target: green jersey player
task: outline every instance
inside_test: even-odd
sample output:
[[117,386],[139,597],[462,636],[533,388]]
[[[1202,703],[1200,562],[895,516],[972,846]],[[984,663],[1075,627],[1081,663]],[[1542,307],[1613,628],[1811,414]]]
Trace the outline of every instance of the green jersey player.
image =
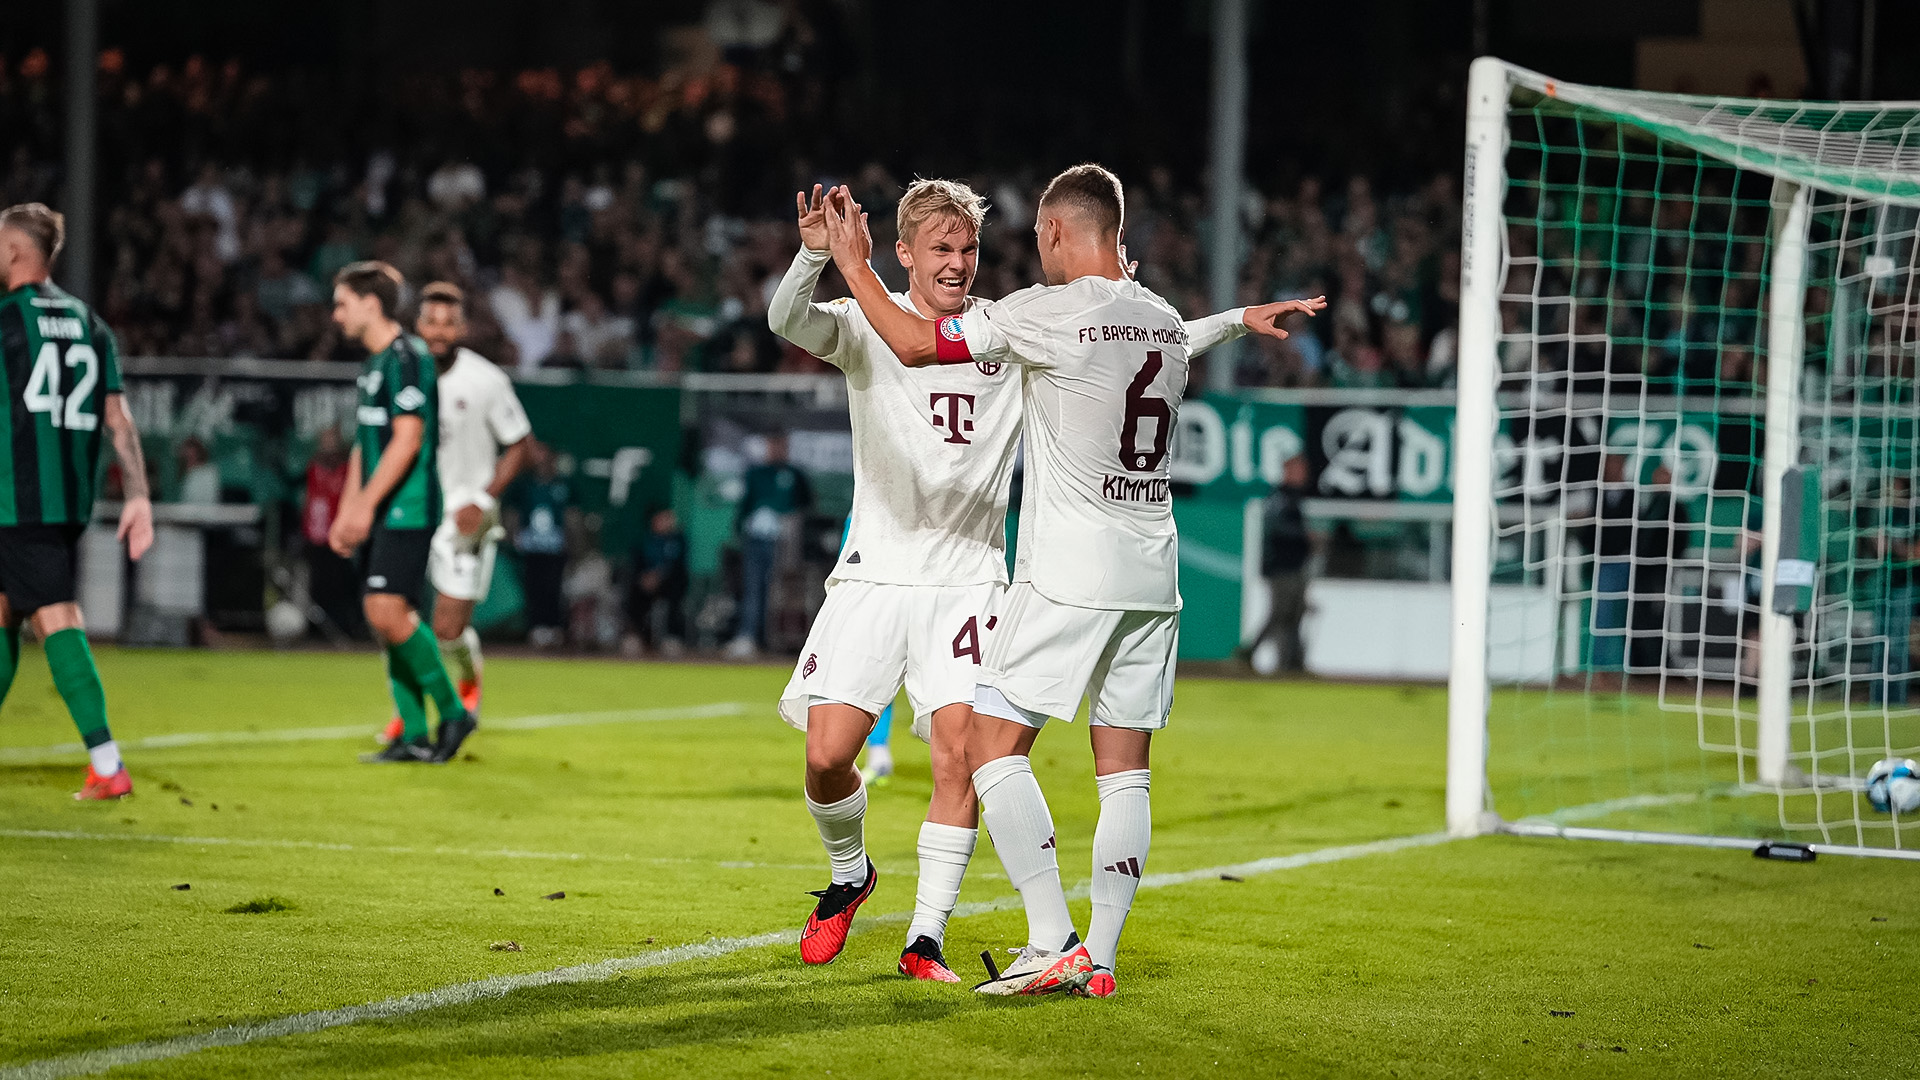
[[117,534],[137,561],[153,543],[152,512],[138,434],[124,402],[114,335],[91,309],[50,282],[50,271],[64,240],[64,217],[40,203],[29,203],[0,210],[0,268],[6,292],[0,296],[0,381],[4,382],[8,408],[0,414],[0,618],[0,701],[12,684],[20,656],[22,621],[31,621],[44,646],[52,678],[88,748],[90,763],[79,799],[116,799],[131,793],[131,783],[108,724],[104,690],[90,650],[76,598],[76,557],[79,540],[93,514],[102,442],[110,435],[123,472],[124,500]]
[[[476,725],[452,686],[434,638],[416,614],[425,580],[432,533],[441,521],[441,496],[437,471],[437,429],[436,367],[422,340],[405,334],[396,318],[403,279],[391,265],[370,260],[345,266],[335,278],[332,316],[346,337],[366,347],[369,355],[359,380],[358,427],[342,501],[329,535],[330,546],[342,556],[362,552],[364,612],[369,626],[385,648],[392,691],[403,726],[402,735],[379,753],[362,757],[369,762],[443,762],[451,760]],[[436,739],[428,739],[425,706],[427,696],[433,699],[441,721]]]

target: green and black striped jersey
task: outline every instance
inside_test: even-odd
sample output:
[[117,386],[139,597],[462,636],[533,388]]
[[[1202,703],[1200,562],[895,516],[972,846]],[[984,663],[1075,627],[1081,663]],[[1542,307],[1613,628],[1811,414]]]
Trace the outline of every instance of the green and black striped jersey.
[[98,485],[100,451],[105,437],[104,406],[107,395],[122,392],[116,337],[88,306],[49,282],[27,284],[0,296],[0,363],[8,408],[0,412],[0,525],[84,523],[90,519]]
[[438,423],[437,369],[422,339],[402,333],[389,347],[369,357],[358,380],[359,392],[357,444],[361,454],[363,483],[372,476],[390,439],[394,417],[415,416],[423,422],[423,443],[409,470],[374,514],[374,525],[394,529],[436,528],[442,515],[437,463]]

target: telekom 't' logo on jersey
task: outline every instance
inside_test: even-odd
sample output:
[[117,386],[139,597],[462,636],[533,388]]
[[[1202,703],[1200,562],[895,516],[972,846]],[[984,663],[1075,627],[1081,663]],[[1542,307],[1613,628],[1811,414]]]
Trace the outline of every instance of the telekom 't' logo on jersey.
[[975,405],[975,395],[948,392],[930,394],[930,405],[933,412],[932,419],[933,426],[944,429],[947,433],[945,442],[955,444],[970,445],[972,441],[965,436],[974,430],[975,425],[972,416]]

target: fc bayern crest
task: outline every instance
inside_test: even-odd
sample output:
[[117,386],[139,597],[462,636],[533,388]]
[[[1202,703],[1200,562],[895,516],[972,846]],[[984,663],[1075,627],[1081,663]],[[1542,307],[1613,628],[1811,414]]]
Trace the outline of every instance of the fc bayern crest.
[[977,361],[975,365],[982,374],[989,377],[997,375],[1000,371],[1003,365],[997,362]]
[[939,321],[938,326],[941,336],[951,342],[964,342],[964,334],[960,316],[947,316]]

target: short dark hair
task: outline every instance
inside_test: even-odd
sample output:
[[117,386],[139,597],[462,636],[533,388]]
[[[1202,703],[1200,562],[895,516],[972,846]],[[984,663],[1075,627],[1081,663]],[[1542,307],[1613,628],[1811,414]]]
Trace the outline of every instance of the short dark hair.
[[0,228],[12,228],[21,231],[34,241],[46,262],[51,266],[64,245],[64,215],[39,202],[13,205],[0,212]]
[[392,318],[399,309],[400,293],[405,280],[396,268],[385,262],[377,260],[365,260],[348,264],[335,273],[334,282],[335,286],[344,286],[357,296],[375,296],[380,302],[383,315]]
[[464,316],[465,295],[463,290],[452,282],[437,281],[426,286],[421,293],[420,304],[436,303],[453,305]]
[[1124,197],[1122,184],[1112,172],[1097,164],[1087,163],[1069,168],[1058,175],[1049,183],[1040,200],[1040,205],[1059,204],[1069,205],[1085,214],[1104,233],[1119,234],[1124,223]]

